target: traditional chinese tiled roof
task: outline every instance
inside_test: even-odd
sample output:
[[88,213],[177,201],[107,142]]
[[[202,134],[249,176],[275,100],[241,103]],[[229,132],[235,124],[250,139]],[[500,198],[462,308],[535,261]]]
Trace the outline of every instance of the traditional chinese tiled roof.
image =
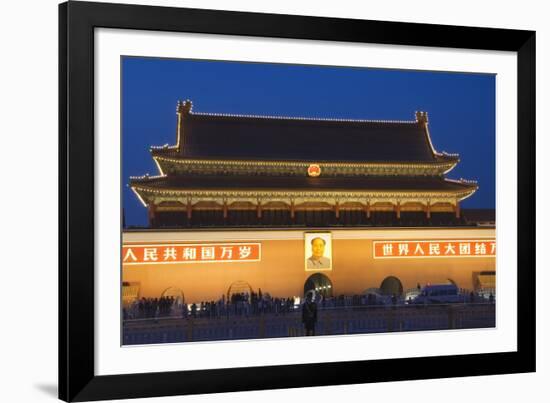
[[[385,121],[215,114],[193,112],[191,102],[178,103],[177,139],[175,145],[150,148],[161,175],[153,176],[131,177],[129,184],[144,206],[154,206],[169,203],[178,203],[174,208],[204,200],[216,204],[240,201],[264,203],[270,200],[283,200],[287,203],[316,203],[329,201],[333,203],[398,203],[419,203],[428,208],[428,220],[431,204],[441,211],[457,215],[459,202],[472,195],[478,188],[476,182],[446,179],[445,175],[459,162],[458,155],[436,152],[430,139],[427,112],[417,112],[413,121]],[[317,177],[309,170],[315,166]]]
[[153,189],[175,189],[242,190],[301,190],[324,191],[389,191],[393,190],[406,191],[430,191],[461,192],[469,190],[474,190],[478,187],[475,183],[445,179],[441,177],[363,177],[353,178],[309,177],[305,176],[299,177],[273,177],[257,176],[253,177],[195,176],[159,176],[155,177],[132,178],[132,186]]
[[179,126],[177,147],[153,148],[153,155],[172,157],[206,159],[236,159],[273,161],[362,162],[410,162],[429,163],[458,158],[457,156],[437,153],[432,146],[427,127],[427,113],[417,112],[416,120],[406,121],[387,121],[292,117],[236,115],[193,112],[191,101],[178,104]]

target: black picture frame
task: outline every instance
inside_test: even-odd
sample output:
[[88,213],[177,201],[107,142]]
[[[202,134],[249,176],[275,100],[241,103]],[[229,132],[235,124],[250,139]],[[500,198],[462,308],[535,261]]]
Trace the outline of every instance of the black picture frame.
[[[66,401],[81,401],[299,387],[527,372],[535,372],[535,32],[531,31],[312,17],[116,4],[79,2],[59,4],[59,306],[59,398]],[[517,352],[496,353],[273,366],[96,376],[94,370],[94,29],[99,27],[135,30],[167,31],[401,45],[509,51],[517,52],[517,153],[518,157],[517,266],[517,325]]]

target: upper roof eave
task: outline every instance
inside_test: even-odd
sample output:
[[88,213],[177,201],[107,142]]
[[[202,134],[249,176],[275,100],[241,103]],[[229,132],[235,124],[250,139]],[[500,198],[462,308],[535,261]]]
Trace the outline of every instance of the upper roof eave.
[[372,161],[350,160],[346,161],[338,160],[315,160],[267,159],[249,159],[227,158],[221,158],[191,157],[183,156],[173,149],[156,149],[152,148],[151,152],[154,159],[178,163],[195,162],[201,162],[208,163],[212,162],[219,163],[249,163],[299,164],[323,164],[346,165],[383,165],[392,166],[399,165],[438,166],[436,165],[444,166],[455,165],[459,161],[458,156],[447,156],[443,155],[431,161]]

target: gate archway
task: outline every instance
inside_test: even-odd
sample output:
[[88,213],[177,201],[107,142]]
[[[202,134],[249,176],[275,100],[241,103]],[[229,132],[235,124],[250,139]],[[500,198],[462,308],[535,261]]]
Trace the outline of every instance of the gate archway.
[[241,294],[243,293],[248,294],[249,299],[251,295],[253,290],[251,286],[248,282],[240,280],[239,281],[233,282],[228,289],[226,297],[227,297],[227,301],[231,301],[231,299],[232,295]]
[[457,286],[456,282],[452,279],[448,278],[447,280],[448,284],[451,284]]
[[380,286],[381,292],[386,295],[392,295],[401,296],[403,293],[403,286],[401,282],[396,276],[390,276],[385,278],[382,282]]
[[325,274],[319,273],[315,273],[309,276],[304,284],[304,297],[310,292],[314,292],[323,296],[324,297],[333,297],[333,288],[331,280]]
[[161,297],[173,297],[175,301],[179,304],[184,303],[185,299],[183,291],[179,288],[175,287],[169,287],[162,292]]

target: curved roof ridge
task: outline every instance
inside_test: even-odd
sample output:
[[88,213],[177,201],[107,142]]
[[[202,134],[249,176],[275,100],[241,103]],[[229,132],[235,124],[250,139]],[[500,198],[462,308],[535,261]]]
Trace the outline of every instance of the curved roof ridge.
[[346,122],[367,123],[387,123],[410,124],[417,124],[418,120],[387,120],[365,119],[337,118],[319,118],[299,116],[288,116],[266,115],[242,114],[217,113],[209,112],[197,112],[190,110],[189,115],[202,116],[225,117],[247,118],[256,119],[266,119],[287,120],[310,121]]

